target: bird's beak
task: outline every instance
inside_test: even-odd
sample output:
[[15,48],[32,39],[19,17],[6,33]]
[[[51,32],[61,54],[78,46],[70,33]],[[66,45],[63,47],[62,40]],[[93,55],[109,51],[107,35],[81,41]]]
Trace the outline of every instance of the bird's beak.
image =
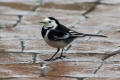
[[45,24],[47,22],[39,22]]

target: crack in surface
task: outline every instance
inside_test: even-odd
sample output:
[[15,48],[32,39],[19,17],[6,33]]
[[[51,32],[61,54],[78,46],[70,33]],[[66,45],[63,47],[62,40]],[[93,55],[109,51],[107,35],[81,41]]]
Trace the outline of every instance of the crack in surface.
[[[96,9],[96,8],[100,3],[101,5],[101,0],[95,0],[97,1],[93,2],[95,4],[83,13],[82,14],[82,15],[85,19],[90,18],[86,15],[88,14]],[[80,19],[78,20],[74,23],[68,26],[71,27],[75,27],[75,25],[80,24],[81,19],[80,21]]]
[[95,75],[99,70],[100,70],[103,65],[105,60],[106,60],[111,57],[120,53],[120,48],[118,48],[118,50],[112,52],[100,60],[102,60],[103,61],[100,65],[94,72]]
[[99,70],[100,70],[103,65],[103,61],[94,72],[95,75]]
[[23,15],[18,15],[18,19],[14,25],[11,27],[15,27],[22,21]]
[[97,0],[93,3],[95,4],[85,12],[82,14],[85,18],[88,18],[86,15],[95,10],[98,5],[102,3],[100,1],[102,0]]
[[37,54],[32,53],[32,57],[33,63],[36,63],[37,59],[36,56],[37,58]]
[[35,6],[33,10],[32,9],[33,12],[37,11],[37,9],[42,5],[38,4],[40,5]]
[[38,4],[39,2],[39,4],[34,7],[32,11],[34,12],[37,11],[38,8],[44,4],[44,1],[43,0],[39,0]]
[[106,56],[102,59],[104,61],[111,57],[115,55],[120,54],[120,48],[118,48],[118,50],[112,52]]
[[23,52],[25,48],[24,41],[22,40],[20,41],[21,45],[21,51]]

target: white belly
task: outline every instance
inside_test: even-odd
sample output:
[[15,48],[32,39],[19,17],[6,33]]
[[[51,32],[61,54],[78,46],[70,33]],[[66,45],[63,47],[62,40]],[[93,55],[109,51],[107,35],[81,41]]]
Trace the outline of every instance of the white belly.
[[45,40],[47,44],[55,48],[64,48],[64,47],[68,45],[62,41],[57,42],[59,41],[55,41]]

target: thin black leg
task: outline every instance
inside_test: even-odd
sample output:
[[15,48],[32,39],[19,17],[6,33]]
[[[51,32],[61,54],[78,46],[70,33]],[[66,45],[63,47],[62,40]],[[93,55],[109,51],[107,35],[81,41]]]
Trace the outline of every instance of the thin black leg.
[[64,48],[63,47],[60,57],[63,57],[63,52]]
[[63,48],[61,53],[60,56],[55,58],[56,59],[61,59],[66,57],[67,56],[63,56],[63,52],[64,48]]
[[58,48],[54,55],[50,58],[45,60],[46,61],[51,61],[58,52],[59,52],[60,48]]

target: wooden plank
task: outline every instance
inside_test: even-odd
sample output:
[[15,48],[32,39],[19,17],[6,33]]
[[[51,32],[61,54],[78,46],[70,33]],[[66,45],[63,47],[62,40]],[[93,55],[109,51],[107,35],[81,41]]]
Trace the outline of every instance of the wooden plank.
[[[47,64],[47,67],[51,68],[52,69],[45,73],[46,76],[50,76],[50,77],[54,76],[58,77],[56,76],[61,77],[59,76],[63,77],[61,76],[65,77],[63,76],[68,77],[66,76],[71,77],[90,77],[91,75],[94,71],[99,65],[99,63],[87,62],[64,62],[60,61],[62,62],[54,62]],[[32,78],[36,77],[43,76],[39,74],[41,73],[40,71],[40,64],[0,64],[0,77],[34,77]],[[47,70],[47,68],[45,69]]]

